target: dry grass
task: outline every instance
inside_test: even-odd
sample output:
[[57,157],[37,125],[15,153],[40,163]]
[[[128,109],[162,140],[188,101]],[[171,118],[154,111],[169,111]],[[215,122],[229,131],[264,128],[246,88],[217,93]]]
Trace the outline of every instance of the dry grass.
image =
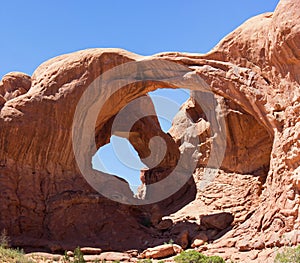
[[3,263],[32,263],[34,262],[26,258],[23,252],[23,251],[15,249],[6,248],[2,246],[0,246],[0,262]]

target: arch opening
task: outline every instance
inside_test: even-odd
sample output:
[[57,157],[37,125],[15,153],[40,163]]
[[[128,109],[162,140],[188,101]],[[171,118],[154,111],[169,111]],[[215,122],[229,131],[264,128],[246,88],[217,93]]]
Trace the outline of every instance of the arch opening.
[[140,176],[140,170],[147,167],[140,159],[137,152],[127,139],[118,136],[112,135],[109,143],[99,148],[95,155],[92,158],[92,165],[93,169],[109,174],[115,175],[126,180],[128,183],[133,193],[136,194],[141,183]]
[[[98,148],[97,152],[92,156],[92,168],[101,172],[122,178],[127,181],[135,197],[139,196],[139,192],[143,183],[141,177],[145,171],[149,169],[149,168],[146,164],[142,162],[137,151],[130,142],[129,138],[119,136],[112,134],[108,143]],[[190,90],[180,89],[161,88],[148,93],[149,97],[148,103],[153,104],[154,112],[149,112],[155,115],[158,121],[158,127],[162,132],[167,133],[171,127],[173,119],[178,112],[182,104],[190,97]]]

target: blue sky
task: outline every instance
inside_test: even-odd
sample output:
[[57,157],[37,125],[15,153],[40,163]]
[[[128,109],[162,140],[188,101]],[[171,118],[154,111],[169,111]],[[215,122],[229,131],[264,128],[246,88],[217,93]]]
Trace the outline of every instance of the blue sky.
[[38,65],[52,57],[77,50],[94,47],[120,47],[144,55],[148,55],[164,51],[181,51],[205,53],[211,49],[218,41],[247,19],[257,14],[274,10],[278,0],[212,0],[208,1],[202,0],[153,0],[149,1],[143,0],[112,0],[108,1],[94,0],[61,0],[44,1],[30,0],[24,1],[17,0],[13,1],[0,1],[0,77],[10,71],[21,71],[31,74]]
[[[202,0],[153,0],[149,1],[137,0],[128,1],[116,0],[107,1],[95,0],[78,1],[64,0],[40,1],[34,0],[16,1],[0,1],[0,78],[5,74],[11,71],[21,71],[31,75],[36,67],[46,60],[58,55],[82,49],[100,47],[119,47],[143,55],[148,55],[165,51],[176,51],[202,53],[206,53],[225,36],[250,17],[265,12],[273,11],[279,0],[212,0],[208,1]],[[134,184],[138,183],[138,171],[127,170],[113,158],[113,147],[105,147],[103,162],[105,162],[108,170],[117,174],[122,174]],[[185,100],[188,95],[183,95],[182,91],[172,92],[159,91],[154,94],[170,98],[178,104]],[[166,130],[169,125],[164,125]]]

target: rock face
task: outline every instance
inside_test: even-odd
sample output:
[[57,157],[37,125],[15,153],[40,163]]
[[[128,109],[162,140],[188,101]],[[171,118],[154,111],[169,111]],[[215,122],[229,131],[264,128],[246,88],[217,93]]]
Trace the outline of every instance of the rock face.
[[[219,104],[223,106],[223,111],[226,128],[226,149],[224,158],[217,153],[217,158],[222,159],[221,168],[226,171],[247,174],[254,174],[259,175],[264,179],[269,169],[270,157],[273,142],[272,137],[264,127],[252,116],[246,112],[238,105],[234,102],[216,95]],[[189,152],[187,155],[186,165],[192,165],[192,163],[197,163],[197,167],[204,167],[208,165],[208,161],[211,154],[211,149],[213,138],[213,134],[210,128],[210,124],[204,112],[197,101],[201,101],[198,97],[205,97],[205,94],[198,92],[192,92],[191,97],[186,103],[182,105],[180,112],[176,115],[173,121],[173,125],[169,132],[173,137],[179,146],[182,153]]]
[[[11,73],[3,77],[0,83],[0,229],[6,229],[14,245],[57,250],[72,249],[77,246],[98,246],[106,250],[110,249],[121,250],[159,245],[161,229],[150,227],[154,220],[158,225],[163,215],[174,212],[185,205],[192,195],[190,189],[200,183],[202,167],[219,168],[223,177],[233,173],[238,187],[239,178],[249,178],[249,190],[244,197],[247,201],[235,205],[243,207],[235,214],[247,207],[249,215],[224,237],[231,242],[219,242],[220,247],[247,243],[247,250],[259,246],[285,245],[272,240],[300,227],[299,203],[300,123],[300,2],[295,0],[282,0],[274,12],[252,18],[226,37],[208,54],[161,53],[150,57],[143,57],[118,49],[92,49],[65,55],[49,60],[36,69],[32,77],[19,73]],[[108,143],[112,133],[129,139],[149,169],[142,174],[146,189],[145,201],[165,192],[167,199],[158,204],[161,215],[155,221],[151,216],[154,206],[135,199],[127,183],[122,179],[91,169],[91,159],[98,148]],[[194,91],[174,120],[170,134],[166,134],[161,130],[151,101],[146,93],[162,87],[178,88],[181,84]],[[77,115],[81,121],[88,118],[84,109],[78,112],[77,107],[85,93],[91,85],[94,96],[84,102],[87,108],[103,104],[91,118],[95,118],[90,137],[74,123]],[[113,127],[124,106],[139,98],[139,102],[134,104],[119,126]],[[94,84],[98,77],[110,72],[118,73],[121,68],[126,74],[118,78],[101,77],[98,87]],[[97,186],[94,190],[84,177],[82,166],[92,173]],[[213,127],[223,119],[222,129],[227,131],[225,137],[218,136]],[[81,130],[88,143],[74,142],[74,137]],[[167,181],[168,188],[162,186],[164,181],[174,170],[176,179]],[[212,102],[206,107],[198,103],[199,96]],[[83,164],[78,163],[76,145],[79,145]],[[124,123],[130,123],[133,115],[139,117],[129,129]],[[206,189],[220,195],[219,188],[212,185]],[[251,191],[258,188],[254,196],[259,195],[259,200],[251,200]],[[96,192],[100,189],[109,189],[109,196]],[[219,142],[226,142],[223,156]],[[215,154],[216,161],[209,164],[209,157]],[[218,113],[215,119],[209,119],[209,114]],[[225,210],[226,204],[219,204],[219,210]],[[195,171],[193,179],[185,175]],[[245,191],[245,184],[241,184],[241,193]],[[197,192],[205,195],[205,188]],[[170,189],[180,190],[175,195]],[[159,186],[151,188],[157,181]]]

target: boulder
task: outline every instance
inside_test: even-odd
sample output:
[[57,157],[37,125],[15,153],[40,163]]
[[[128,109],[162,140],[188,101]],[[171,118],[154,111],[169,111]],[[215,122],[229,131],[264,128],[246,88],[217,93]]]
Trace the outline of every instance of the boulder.
[[93,254],[95,255],[84,255],[83,258],[85,261],[86,262],[101,262],[105,261],[116,262],[120,262],[120,261],[124,262],[128,262],[131,260],[131,256],[130,255],[126,253],[116,252],[103,252],[103,253],[99,255]]
[[176,240],[175,240],[177,244],[178,244],[184,249],[186,249],[189,245],[189,231],[187,230],[182,231],[177,237]]
[[85,255],[97,255],[101,254],[102,250],[103,249],[98,248],[88,247],[84,247],[80,248],[80,251]]
[[193,238],[191,246],[193,248],[201,246],[205,244],[208,240],[208,238],[206,232],[202,231],[203,232],[200,232]]
[[177,254],[183,251],[183,250],[179,245],[173,244],[164,244],[166,245],[162,245],[151,248],[149,248],[143,251],[140,256],[142,258],[149,258],[156,259],[169,257]]
[[[114,252],[104,252],[96,258],[95,259],[102,261],[129,261],[131,257],[128,253]],[[88,259],[88,256],[86,256],[85,259]],[[91,258],[94,256],[90,256]]]
[[173,222],[171,219],[165,219],[161,221],[155,226],[155,227],[160,230],[166,230],[170,228],[171,226],[172,228]]
[[205,215],[201,215],[200,217],[201,225],[205,226],[206,228],[210,228],[215,229],[222,230],[230,226],[234,219],[233,215],[230,213],[226,212],[222,212],[220,213]]

